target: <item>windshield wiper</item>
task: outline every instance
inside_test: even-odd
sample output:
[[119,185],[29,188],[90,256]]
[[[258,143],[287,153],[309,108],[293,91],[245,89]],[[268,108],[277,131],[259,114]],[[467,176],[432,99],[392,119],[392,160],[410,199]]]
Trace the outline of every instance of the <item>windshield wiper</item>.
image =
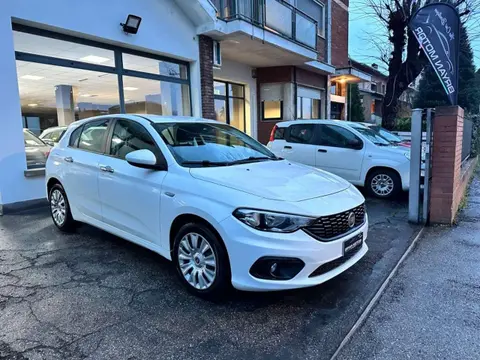
[[280,158],[274,157],[262,156],[264,157],[254,157],[252,156],[247,158],[233,161],[228,163],[231,164],[241,164],[254,162],[266,160],[281,160]]
[[183,165],[198,165],[202,167],[210,167],[223,166],[227,166],[231,164],[230,162],[219,162],[206,160],[202,160],[200,161],[184,161],[180,164]]

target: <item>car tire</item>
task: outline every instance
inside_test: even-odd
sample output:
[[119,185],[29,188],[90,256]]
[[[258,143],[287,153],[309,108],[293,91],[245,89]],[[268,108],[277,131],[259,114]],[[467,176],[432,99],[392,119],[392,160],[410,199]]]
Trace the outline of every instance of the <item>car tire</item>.
[[190,292],[200,297],[213,301],[218,301],[224,299],[231,289],[231,274],[229,261],[227,252],[221,240],[209,227],[201,223],[190,222],[181,227],[175,236],[173,248],[173,260],[179,277],[181,281]]
[[401,178],[395,171],[388,169],[375,169],[368,175],[366,183],[366,189],[368,194],[374,197],[385,199],[393,198],[399,194],[402,188]]
[[71,212],[70,207],[67,196],[63,187],[59,184],[55,184],[50,190],[49,195],[50,212],[54,223],[57,227],[59,229],[64,232],[73,232],[77,226],[77,222],[73,218]]

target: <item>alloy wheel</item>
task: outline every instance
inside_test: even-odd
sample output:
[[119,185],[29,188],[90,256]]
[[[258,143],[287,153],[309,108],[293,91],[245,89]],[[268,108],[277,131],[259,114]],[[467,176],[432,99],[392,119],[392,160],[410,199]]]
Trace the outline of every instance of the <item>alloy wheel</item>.
[[199,290],[204,290],[209,288],[214,282],[217,272],[217,261],[212,247],[208,241],[202,235],[192,232],[187,234],[181,239],[178,250],[178,262],[184,278],[191,286]]
[[52,216],[55,222],[58,226],[62,226],[65,222],[66,216],[66,204],[65,199],[62,193],[57,189],[55,189],[51,194],[50,204]]
[[390,195],[394,189],[394,182],[392,178],[388,175],[386,174],[379,174],[372,178],[371,185],[372,190],[376,195],[385,197],[386,196]]

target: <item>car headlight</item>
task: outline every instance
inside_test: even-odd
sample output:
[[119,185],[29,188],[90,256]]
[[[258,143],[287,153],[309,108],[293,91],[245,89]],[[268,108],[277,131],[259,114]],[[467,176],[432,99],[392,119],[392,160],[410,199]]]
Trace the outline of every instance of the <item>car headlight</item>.
[[255,229],[263,231],[287,233],[293,232],[308,225],[316,220],[315,218],[311,217],[289,214],[241,208],[234,211],[232,215],[245,224]]
[[410,160],[411,156],[411,153],[409,152],[405,152],[404,154],[407,159]]

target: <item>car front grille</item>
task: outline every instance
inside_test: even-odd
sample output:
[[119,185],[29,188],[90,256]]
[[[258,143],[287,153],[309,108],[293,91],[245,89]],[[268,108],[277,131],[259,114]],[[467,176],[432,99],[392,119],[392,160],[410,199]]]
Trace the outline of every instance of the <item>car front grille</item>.
[[[313,224],[302,229],[316,239],[322,241],[331,241],[356,229],[365,223],[365,204],[362,205],[341,213],[318,218]],[[348,223],[348,219],[352,211],[355,215],[355,223],[353,227],[350,227]]]

